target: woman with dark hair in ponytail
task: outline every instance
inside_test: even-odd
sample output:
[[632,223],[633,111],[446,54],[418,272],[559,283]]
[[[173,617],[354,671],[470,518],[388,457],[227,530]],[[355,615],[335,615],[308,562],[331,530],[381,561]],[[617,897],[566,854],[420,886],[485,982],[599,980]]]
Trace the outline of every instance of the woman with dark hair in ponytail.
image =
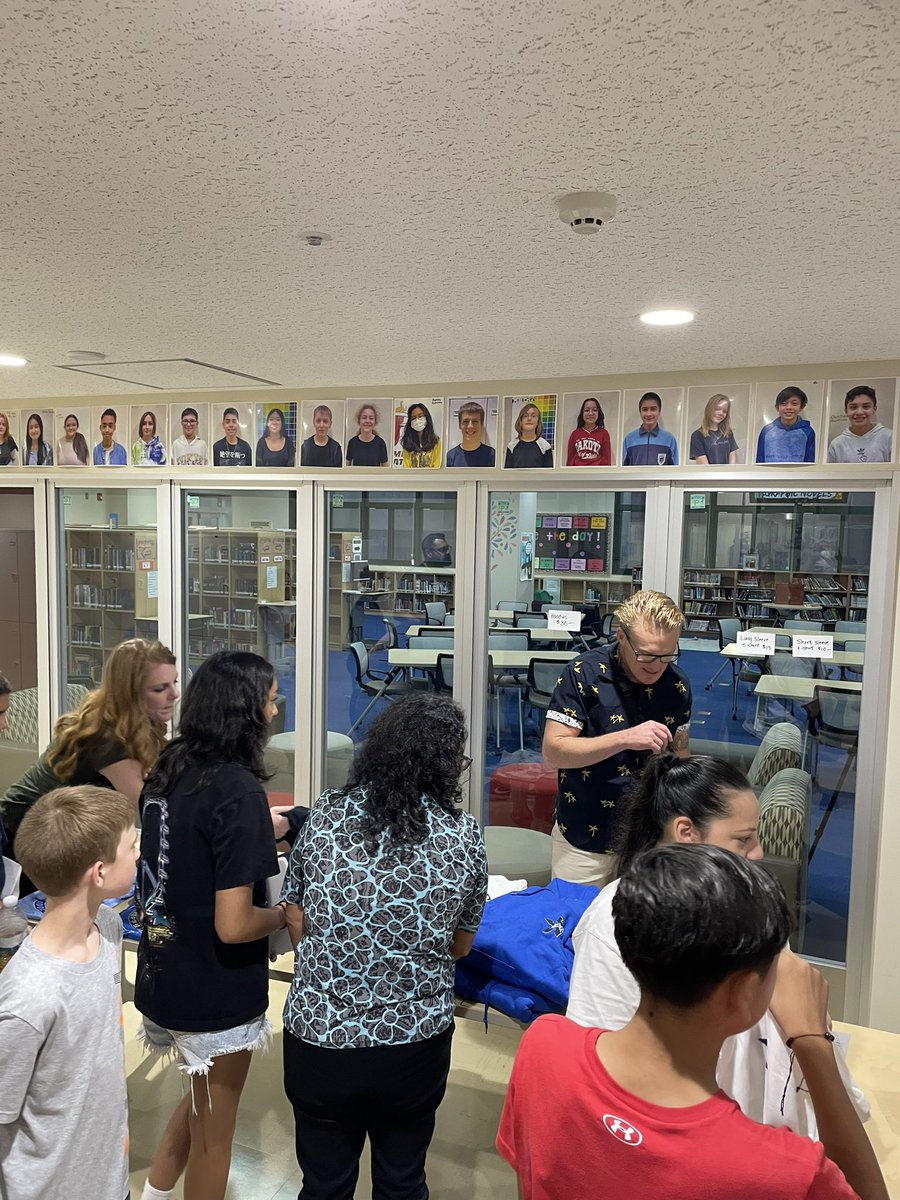
[[[706,755],[682,759],[671,754],[654,755],[645,768],[616,831],[617,875],[621,875],[641,853],[665,843],[692,842],[714,845],[753,861],[764,856],[758,838],[759,804],[745,776],[728,762]],[[807,1091],[784,1042],[784,1035],[769,1011],[755,1026],[724,1041],[717,1068],[717,1082],[751,1119],[774,1126],[785,1126],[814,1139],[818,1137],[814,1111]],[[618,878],[606,886],[583,915],[573,935],[575,954],[566,1016],[578,1024],[610,1030],[621,1029],[637,1011],[641,989],[623,961],[614,934],[612,903],[618,887]],[[846,1087],[863,1121],[870,1110],[862,1094],[853,1084],[841,1053],[835,1054]]]

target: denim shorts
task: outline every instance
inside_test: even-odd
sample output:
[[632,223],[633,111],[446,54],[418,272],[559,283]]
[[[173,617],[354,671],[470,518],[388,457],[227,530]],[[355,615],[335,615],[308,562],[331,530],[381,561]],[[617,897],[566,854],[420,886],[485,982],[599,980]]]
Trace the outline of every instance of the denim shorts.
[[272,1032],[268,1017],[264,1014],[254,1020],[230,1029],[212,1032],[188,1032],[164,1029],[145,1016],[137,1033],[138,1039],[153,1056],[158,1058],[173,1057],[181,1071],[189,1075],[208,1075],[214,1058],[242,1051],[264,1050],[268,1047]]

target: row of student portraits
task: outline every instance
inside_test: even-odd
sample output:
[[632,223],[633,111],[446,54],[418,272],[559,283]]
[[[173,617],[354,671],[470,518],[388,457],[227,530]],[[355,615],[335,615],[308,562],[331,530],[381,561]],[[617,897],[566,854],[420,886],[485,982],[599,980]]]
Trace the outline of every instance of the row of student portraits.
[[434,397],[419,399],[367,398],[244,405],[228,403],[26,410],[0,412],[0,466],[179,466],[255,467],[534,468],[600,466],[675,466],[687,462],[720,465],[739,463],[892,462],[892,423],[900,380],[886,379],[816,381],[566,393],[562,395]]

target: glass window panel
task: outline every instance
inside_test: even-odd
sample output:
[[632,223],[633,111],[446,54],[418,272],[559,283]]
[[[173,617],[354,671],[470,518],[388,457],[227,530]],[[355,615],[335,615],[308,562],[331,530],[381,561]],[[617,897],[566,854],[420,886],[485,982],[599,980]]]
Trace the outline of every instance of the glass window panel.
[[[691,731],[691,751],[719,754],[747,770],[762,803],[761,836],[767,863],[781,880],[797,916],[796,947],[808,955],[841,962],[845,960],[860,699],[862,688],[874,494],[705,493],[685,494],[681,605],[687,616],[680,663],[693,682],[694,707]],[[833,634],[833,658],[795,657],[793,636],[821,630]],[[775,637],[775,652],[738,655],[734,647],[739,629],[759,629]]]
[[[456,498],[454,493],[328,493],[327,682],[327,738],[325,786],[341,786],[345,780],[355,743],[363,737],[373,717],[391,698],[372,696],[377,681],[396,669],[393,695],[434,687],[436,654],[418,666],[397,663],[396,650],[407,654],[417,637],[408,632],[455,611]],[[355,513],[356,524],[348,529],[347,511]]]
[[37,639],[34,510],[32,489],[3,488],[0,492],[0,604],[0,669],[12,688],[7,717],[8,727],[0,736],[0,794],[19,778],[36,759],[38,754]]
[[284,752],[285,761],[270,765],[277,777],[266,785],[271,792],[293,792],[293,740],[285,736],[283,746],[278,739],[295,731],[296,621],[296,503],[293,491],[226,492],[202,491],[184,493],[184,576],[187,593],[185,640],[189,675],[208,655],[222,650],[256,652],[272,663],[278,683],[278,713],[272,727],[271,749]]
[[65,676],[68,694],[63,698],[63,709],[67,711],[79,700],[82,688],[90,688],[99,683],[106,658],[116,645],[133,637],[157,639],[159,563],[157,549],[156,492],[151,488],[108,488],[88,490],[67,487],[58,491],[63,540],[61,569]]
[[542,763],[541,746],[546,708],[562,667],[586,645],[579,634],[547,630],[541,607],[553,603],[581,612],[581,631],[590,639],[605,639],[613,610],[640,584],[643,562],[645,494],[632,492],[547,492],[492,492],[490,500],[490,546],[487,704],[484,812],[485,824],[521,826],[551,832],[557,792],[557,772]]

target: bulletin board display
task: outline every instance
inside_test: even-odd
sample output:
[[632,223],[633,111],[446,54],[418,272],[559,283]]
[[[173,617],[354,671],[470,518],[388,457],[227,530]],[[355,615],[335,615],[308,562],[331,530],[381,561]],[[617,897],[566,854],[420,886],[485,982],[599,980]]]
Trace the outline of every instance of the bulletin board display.
[[536,532],[534,549],[535,570],[573,574],[598,574],[608,572],[608,540],[611,527],[611,514],[542,514],[536,515]]

